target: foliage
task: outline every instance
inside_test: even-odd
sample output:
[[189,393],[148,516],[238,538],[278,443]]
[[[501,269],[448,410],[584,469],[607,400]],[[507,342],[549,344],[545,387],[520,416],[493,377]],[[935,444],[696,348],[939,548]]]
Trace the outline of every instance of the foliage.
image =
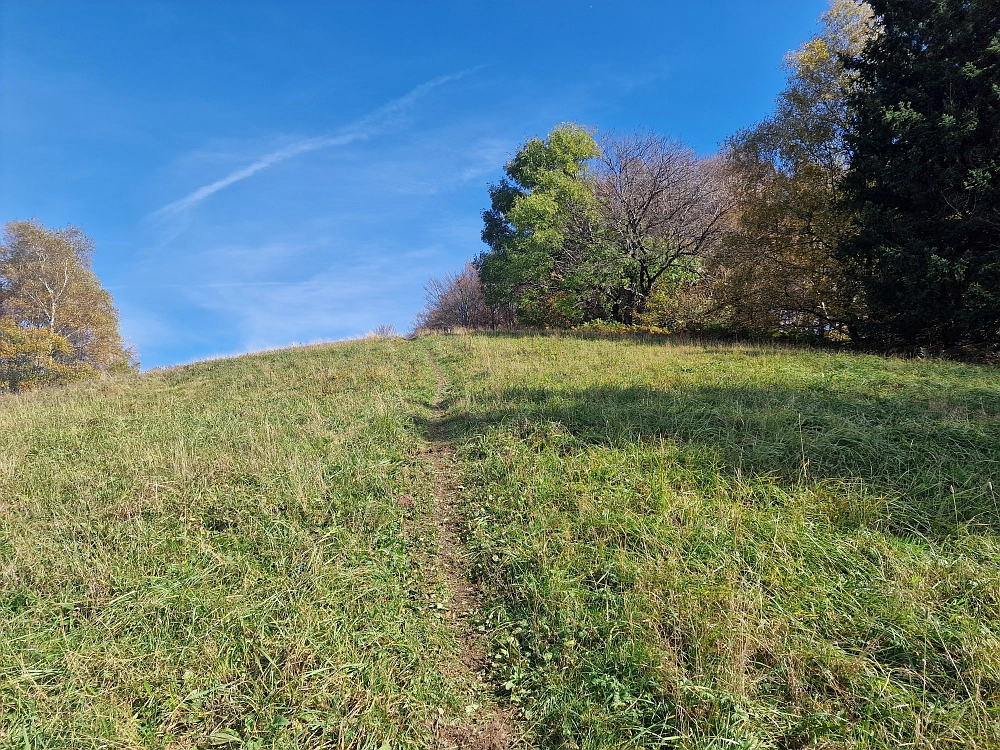
[[696,331],[703,327],[712,317],[716,306],[713,297],[714,291],[713,280],[706,275],[701,259],[690,258],[677,264],[660,278],[653,287],[646,300],[643,312],[636,315],[634,326],[638,328],[651,327],[671,332]]
[[493,675],[513,705],[524,711],[536,747],[619,748],[842,748],[957,747],[986,750],[1000,744],[1000,528],[996,480],[1000,466],[1000,392],[993,368],[772,347],[697,345],[540,335],[421,339],[448,369],[451,432],[463,461],[469,543],[487,601]]
[[844,244],[841,255],[863,282],[869,316],[856,322],[861,336],[882,348],[925,346],[942,349],[963,345],[995,347],[1000,341],[1000,21],[995,0],[871,0],[882,30],[849,65],[859,81],[851,102],[854,118],[847,140],[853,154],[846,185],[846,206],[858,214],[858,232]]
[[44,329],[22,328],[0,318],[0,389],[16,392],[27,390],[44,385],[51,385],[83,380],[97,374],[88,363],[74,360],[72,347],[67,339]]
[[48,229],[36,221],[17,221],[6,224],[0,250],[0,316],[16,325],[43,329],[67,339],[72,347],[74,359],[102,371],[126,371],[137,367],[134,352],[123,343],[119,328],[119,316],[110,294],[101,285],[92,268],[93,242],[77,228]]
[[595,171],[595,190],[606,249],[599,257],[599,262],[610,265],[621,279],[619,287],[610,291],[613,318],[626,323],[636,322],[646,312],[650,297],[659,285],[660,292],[675,285],[675,277],[696,275],[702,259],[716,251],[731,212],[732,202],[724,171],[716,160],[701,159],[679,140],[648,135],[605,137]]
[[703,160],[678,141],[650,135],[603,138],[600,148],[591,133],[573,124],[556,127],[545,140],[528,140],[507,167],[507,178],[491,188],[492,209],[484,213],[483,240],[491,247],[477,262],[488,300],[513,303],[521,320],[527,324],[564,327],[590,320],[606,319],[631,324],[644,314],[654,288],[668,286],[672,276],[690,271],[716,245],[729,209],[728,195],[715,161]]
[[425,308],[417,315],[416,326],[418,330],[449,332],[459,330],[506,330],[515,327],[517,322],[511,303],[487,304],[477,269],[470,261],[458,274],[449,274],[440,279],[432,278],[425,287]]
[[479,257],[477,266],[488,304],[513,304],[519,319],[530,325],[566,325],[581,319],[581,306],[587,302],[588,286],[572,263],[583,254],[593,233],[594,214],[593,193],[588,182],[588,162],[599,154],[591,131],[572,123],[555,127],[544,140],[533,138],[526,142],[505,167],[505,178],[490,187],[491,208],[483,213],[484,227],[481,238],[491,249]]
[[854,284],[836,257],[838,245],[850,226],[850,214],[838,205],[840,187],[850,156],[845,139],[852,123],[847,98],[856,77],[844,67],[843,58],[857,56],[874,29],[869,6],[849,0],[835,0],[823,18],[823,31],[787,57],[788,83],[778,99],[775,113],[764,121],[729,138],[725,147],[737,200],[737,226],[712,262],[717,305],[726,310],[731,327],[753,331],[802,331],[822,336],[845,333],[855,306]]

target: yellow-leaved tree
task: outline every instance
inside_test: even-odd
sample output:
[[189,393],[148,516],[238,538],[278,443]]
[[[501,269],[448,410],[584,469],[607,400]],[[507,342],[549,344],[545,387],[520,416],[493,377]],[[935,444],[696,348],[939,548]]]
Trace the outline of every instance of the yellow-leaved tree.
[[[124,341],[120,332],[118,312],[111,296],[101,285],[92,268],[94,243],[78,228],[49,229],[36,221],[17,221],[6,224],[0,248],[0,322],[9,337],[8,347],[27,347],[26,352],[44,349],[37,331],[45,331],[53,362],[60,366],[45,371],[71,373],[60,367],[81,367],[80,372],[118,372],[131,370],[138,367],[134,352]],[[13,344],[16,332],[26,337]],[[69,349],[68,355],[63,350],[62,340]]]
[[852,219],[838,207],[842,181],[850,159],[845,137],[852,121],[847,99],[856,78],[844,65],[844,57],[855,57],[878,28],[869,5],[853,0],[832,0],[820,33],[787,57],[788,85],[779,97],[774,115],[729,139],[726,150],[736,199],[736,227],[710,265],[710,275],[716,279],[714,297],[728,312],[731,326],[761,331],[787,330],[830,336],[846,335],[856,292],[837,259],[837,245],[849,230]]
[[11,321],[0,319],[0,389],[16,392],[32,389],[39,386],[76,381],[95,376],[97,372],[88,364],[75,359],[72,346],[66,338],[42,328],[27,328],[19,326]]

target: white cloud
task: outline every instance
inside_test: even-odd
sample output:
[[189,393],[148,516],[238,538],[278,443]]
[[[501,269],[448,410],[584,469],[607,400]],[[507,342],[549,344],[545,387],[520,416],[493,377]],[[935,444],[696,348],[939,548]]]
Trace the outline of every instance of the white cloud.
[[332,269],[318,273],[307,279],[293,282],[236,282],[199,285],[185,290],[185,296],[197,305],[233,320],[238,326],[242,349],[253,350],[285,345],[292,341],[333,338],[359,334],[383,322],[391,322],[404,326],[412,314],[410,310],[424,280],[419,266],[409,268],[398,257],[395,261],[379,260],[349,269]]
[[163,217],[179,214],[219,191],[235,183],[248,178],[269,167],[298,155],[319,149],[350,144],[355,141],[367,139],[391,125],[394,117],[400,114],[421,97],[439,86],[462,77],[472,71],[468,70],[433,79],[417,86],[405,95],[392,101],[346,127],[337,135],[316,137],[301,140],[262,156],[251,164],[207,185],[201,187],[180,199],[157,210],[153,215]]

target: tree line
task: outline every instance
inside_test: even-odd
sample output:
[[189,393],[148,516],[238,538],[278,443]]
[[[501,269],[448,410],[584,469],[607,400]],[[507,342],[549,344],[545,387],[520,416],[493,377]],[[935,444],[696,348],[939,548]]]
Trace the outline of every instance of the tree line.
[[108,291],[103,288],[92,267],[94,244],[79,228],[48,229],[37,221],[14,221],[5,225],[0,243],[0,390],[21,391],[39,386],[95,377],[102,373],[129,371],[138,368],[134,350],[121,337],[118,312]]
[[833,0],[818,34],[786,57],[787,82],[770,117],[728,138],[718,153],[704,158],[678,140],[654,133],[602,134],[573,123],[556,126],[546,137],[527,140],[505,166],[503,178],[490,188],[482,235],[487,248],[462,272],[428,285],[428,304],[417,323],[434,329],[603,326],[793,336],[847,341],[883,351],[996,351],[1000,342],[1000,10],[993,0]]

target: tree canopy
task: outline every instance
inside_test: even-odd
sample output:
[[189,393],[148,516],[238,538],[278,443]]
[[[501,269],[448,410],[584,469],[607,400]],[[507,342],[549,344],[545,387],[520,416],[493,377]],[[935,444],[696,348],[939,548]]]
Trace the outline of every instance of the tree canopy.
[[635,325],[833,339],[885,350],[967,352],[976,356],[1000,350],[1000,11],[994,0],[832,0],[819,33],[785,58],[788,80],[771,116],[727,139],[718,155],[700,156],[675,138],[651,133],[601,135],[573,122],[555,127],[545,139],[528,139],[506,166],[503,179],[491,187],[482,236],[488,248],[474,264],[487,302],[514,308],[520,323],[531,326]]
[[727,227],[732,203],[725,172],[717,161],[700,158],[679,140],[647,134],[632,136],[611,136],[604,139],[595,174],[595,188],[601,231],[607,249],[599,255],[601,261],[608,263],[620,280],[618,287],[610,291],[613,319],[632,324],[645,313],[654,290],[662,283],[674,285],[683,275],[696,273],[704,259],[716,251]]
[[943,349],[964,345],[996,345],[1000,339],[1000,11],[995,0],[870,0],[880,28],[848,66],[858,79],[849,101],[853,117],[846,139],[852,157],[845,185],[845,206],[856,215],[857,231],[841,245],[840,255],[863,285],[868,311],[855,322],[865,340],[887,348],[925,346]]
[[488,301],[492,304],[504,301],[513,302],[522,321],[540,325],[563,324],[581,319],[580,302],[586,291],[580,281],[577,260],[593,232],[594,208],[589,179],[589,162],[598,155],[599,149],[591,131],[574,124],[556,126],[545,139],[530,138],[505,167],[505,177],[490,188],[491,208],[484,212],[483,240],[491,249],[479,257],[477,264]]
[[9,351],[35,352],[38,347],[50,346],[52,365],[46,365],[46,372],[70,374],[63,366],[80,367],[79,371],[107,372],[131,369],[136,365],[133,351],[125,344],[120,333],[118,312],[109,293],[103,288],[92,268],[94,243],[78,228],[49,229],[36,221],[17,221],[6,224],[0,248],[0,320]]
[[598,143],[591,132],[573,123],[556,127],[545,140],[529,139],[506,167],[506,177],[491,189],[492,208],[484,213],[483,240],[491,247],[476,263],[489,300],[514,302],[520,320],[531,325],[568,325],[603,318],[629,324],[642,315],[657,284],[675,281],[677,274],[692,271],[721,238],[730,204],[717,162],[700,158],[680,141],[649,134],[633,136],[607,135]]
[[96,372],[92,366],[75,358],[72,346],[66,338],[43,328],[24,328],[8,320],[0,319],[0,388],[15,392],[25,391],[41,386],[86,379],[95,376]]
[[821,335],[846,331],[857,301],[854,285],[837,258],[838,245],[850,227],[850,213],[838,203],[850,156],[846,140],[852,117],[847,98],[857,78],[843,62],[858,55],[874,32],[874,20],[869,6],[847,0],[834,0],[818,35],[787,56],[788,84],[779,97],[774,115],[728,139],[724,150],[733,174],[737,221],[735,231],[727,238],[714,270],[720,282],[715,294],[737,328],[759,331],[794,330]]

